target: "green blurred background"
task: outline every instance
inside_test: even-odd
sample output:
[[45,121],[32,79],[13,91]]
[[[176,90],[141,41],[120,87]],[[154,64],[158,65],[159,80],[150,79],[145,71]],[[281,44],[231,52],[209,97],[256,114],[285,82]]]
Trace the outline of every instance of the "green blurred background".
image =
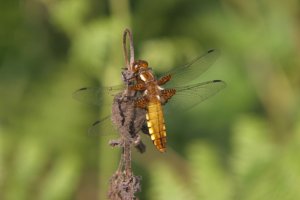
[[198,80],[204,81],[214,79],[221,79],[227,82],[227,88],[188,113],[174,115],[167,119],[168,139],[168,151],[164,155],[158,152],[147,137],[142,136],[147,145],[147,152],[141,155],[134,150],[133,160],[134,174],[143,176],[140,199],[155,200],[175,199],[232,200],[300,200],[300,114],[299,110],[300,68],[300,2],[296,0],[277,1],[265,0],[252,1],[226,0],[215,1],[201,0],[142,0],[138,1],[118,0],[99,1],[95,0],[31,0],[1,2],[0,15],[0,200],[33,200],[106,199],[109,178],[117,168],[119,159],[119,150],[108,147],[108,137],[88,137],[86,133],[91,123],[109,111],[109,107],[95,107],[72,100],[72,92],[84,86],[113,85],[121,83],[120,72],[124,64],[122,52],[122,34],[125,27],[132,29],[137,57],[148,61],[159,75],[175,66],[212,48],[220,49],[222,54],[213,67]]

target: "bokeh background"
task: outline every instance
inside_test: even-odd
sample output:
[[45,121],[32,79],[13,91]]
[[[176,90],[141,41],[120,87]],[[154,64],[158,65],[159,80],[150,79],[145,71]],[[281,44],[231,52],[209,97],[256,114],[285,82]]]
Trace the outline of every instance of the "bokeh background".
[[266,0],[250,1],[228,0],[165,0],[140,1],[118,0],[13,0],[1,2],[0,23],[0,199],[9,200],[59,200],[106,199],[109,178],[118,167],[120,151],[109,147],[107,137],[89,137],[86,133],[91,124],[110,110],[109,106],[96,107],[75,101],[71,95],[76,89],[86,86],[108,86],[121,83],[120,72],[124,64],[122,49],[122,35],[124,28],[129,27],[133,32],[137,59],[146,59],[158,75],[212,48],[220,49],[222,54],[214,65],[198,81],[221,79],[227,82],[227,87],[217,95],[202,103],[190,112],[172,115],[167,118],[168,140],[168,152],[162,155],[155,149],[147,137],[142,136],[147,145],[147,152],[141,155],[133,149],[133,168],[135,175],[142,175],[142,191],[138,195],[140,199],[151,200],[182,199],[225,200],[300,200],[300,114],[299,110],[300,68],[300,2],[296,0],[276,1]]

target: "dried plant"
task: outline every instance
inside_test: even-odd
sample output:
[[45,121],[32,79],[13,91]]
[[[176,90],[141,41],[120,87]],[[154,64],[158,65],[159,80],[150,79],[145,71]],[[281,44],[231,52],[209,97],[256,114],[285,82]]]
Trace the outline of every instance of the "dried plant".
[[[134,105],[134,100],[139,96],[138,92],[128,89],[134,79],[134,75],[132,68],[134,61],[134,53],[133,42],[131,32],[127,29],[125,29],[123,36],[124,57],[126,64],[126,69],[125,67],[122,72],[124,84],[128,87],[123,92],[115,96],[112,109],[112,120],[120,135],[120,139],[110,141],[110,145],[120,147],[122,152],[118,169],[113,175],[110,180],[110,186],[108,194],[109,199],[116,200],[126,200],[139,199],[134,195],[141,190],[141,177],[133,175],[131,164],[132,159],[131,152],[132,146],[135,146],[142,154],[145,150],[145,146],[140,139],[138,132],[141,130],[145,123],[145,110],[138,108]],[[126,43],[127,37],[128,33],[130,44],[130,59],[128,59],[128,55]]]

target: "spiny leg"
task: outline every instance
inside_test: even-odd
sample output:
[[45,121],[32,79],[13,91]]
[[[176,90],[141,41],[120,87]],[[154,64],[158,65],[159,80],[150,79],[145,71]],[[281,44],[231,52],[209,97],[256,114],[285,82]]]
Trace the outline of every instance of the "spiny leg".
[[139,83],[131,86],[129,86],[129,89],[137,91],[142,91],[146,90],[146,85],[143,83]]
[[161,96],[163,100],[162,103],[163,104],[167,103],[170,98],[174,95],[175,95],[176,91],[175,89],[165,89],[161,91]]
[[140,97],[142,98],[138,98],[135,102],[135,105],[140,108],[145,109],[146,109],[149,102],[149,100],[145,97]]
[[161,77],[157,82],[158,85],[163,85],[168,82],[171,78],[171,75],[168,75]]

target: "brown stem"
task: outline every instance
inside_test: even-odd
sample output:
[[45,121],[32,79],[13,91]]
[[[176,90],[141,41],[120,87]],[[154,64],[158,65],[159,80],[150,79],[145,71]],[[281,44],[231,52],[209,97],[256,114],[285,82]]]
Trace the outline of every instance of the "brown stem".
[[[132,70],[132,67],[135,59],[134,57],[134,53],[133,38],[131,32],[127,27],[124,31],[123,36],[123,45],[124,61],[125,59],[127,69]],[[129,40],[130,44],[129,42],[130,48],[130,60],[128,60],[127,43],[126,44],[127,39],[127,35],[128,33]]]
[[[137,92],[128,89],[129,81],[130,80],[134,79],[134,71],[133,73],[132,68],[134,61],[134,55],[133,42],[132,35],[129,29],[125,29],[123,36],[124,59],[125,59],[127,69],[122,72],[124,81],[127,88],[124,92],[119,94],[115,96],[112,109],[112,120],[119,132],[121,138],[118,144],[122,151],[119,165],[117,170],[111,178],[110,182],[110,186],[108,195],[109,199],[116,200],[130,200],[138,198],[134,195],[142,189],[140,183],[141,177],[133,175],[131,163],[132,159],[131,146],[135,146],[144,147],[137,134],[141,129],[145,121],[145,110],[135,107],[135,103],[134,101],[137,97]],[[126,47],[127,33],[130,41],[130,60],[128,60],[128,52]],[[116,144],[114,141],[110,144]],[[130,72],[126,73],[125,71]]]

